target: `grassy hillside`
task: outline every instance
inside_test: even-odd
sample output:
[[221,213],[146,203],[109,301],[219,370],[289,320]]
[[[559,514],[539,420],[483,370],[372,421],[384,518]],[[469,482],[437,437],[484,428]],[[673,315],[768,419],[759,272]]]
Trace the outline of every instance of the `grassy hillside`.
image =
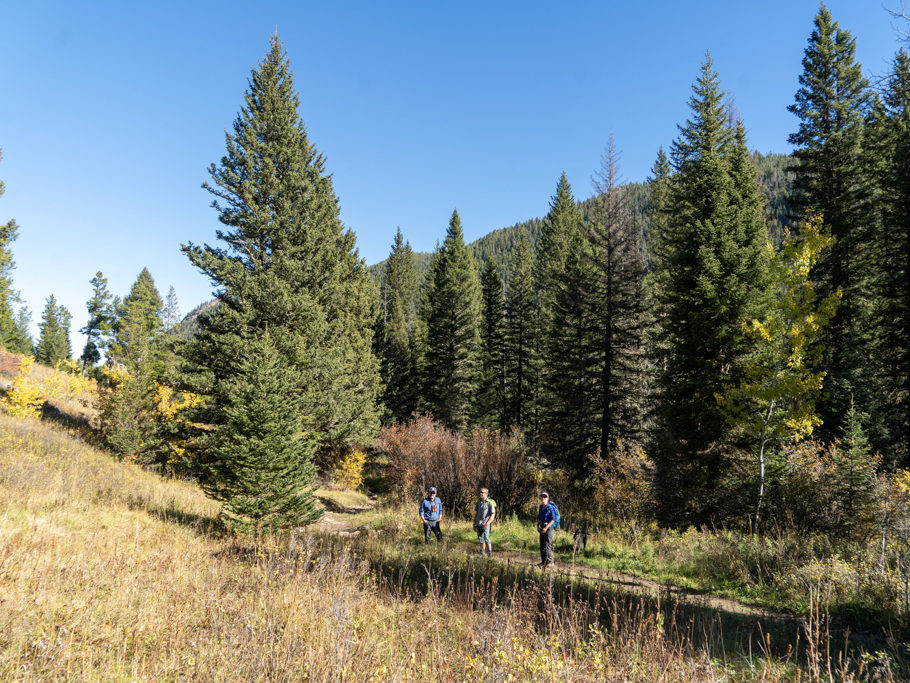
[[[678,602],[658,587],[647,594],[627,590],[621,582],[590,581],[578,576],[542,572],[516,560],[491,561],[463,553],[455,535],[446,546],[425,548],[415,540],[412,515],[393,507],[366,514],[383,519],[382,525],[367,525],[349,510],[366,502],[362,495],[327,491],[323,498],[348,511],[310,529],[270,538],[240,538],[224,534],[217,521],[218,508],[193,483],[166,479],[94,449],[66,420],[11,417],[0,412],[0,680],[200,680],[439,681],[627,681],[806,680],[822,680],[829,666],[838,680],[865,680],[871,666],[880,680],[896,680],[885,653],[839,660],[821,614],[758,631],[755,619],[709,602]],[[42,382],[60,383],[67,375],[43,367]],[[83,411],[82,400],[68,406]]]
[[399,598],[378,582],[367,564],[346,550],[332,552],[307,535],[289,552],[288,539],[272,539],[257,544],[219,537],[214,531],[215,506],[190,484],[164,480],[128,464],[119,463],[44,423],[0,416],[0,629],[0,679],[157,680],[183,678],[218,680],[409,681],[441,676],[443,680],[522,680],[552,670],[560,680],[602,680],[613,671],[640,671],[639,680],[680,680],[691,676],[709,678],[712,667],[706,657],[690,659],[660,643],[654,621],[640,624],[653,643],[639,650],[602,634],[585,650],[563,651],[559,637],[541,634],[527,615],[510,609],[476,610],[430,591],[422,597]]

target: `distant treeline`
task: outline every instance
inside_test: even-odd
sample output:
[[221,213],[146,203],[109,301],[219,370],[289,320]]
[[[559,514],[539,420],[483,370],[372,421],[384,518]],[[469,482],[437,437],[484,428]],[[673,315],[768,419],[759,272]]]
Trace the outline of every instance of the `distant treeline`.
[[[759,182],[767,203],[766,219],[769,231],[776,245],[781,242],[784,227],[791,218],[790,198],[792,190],[792,172],[793,156],[753,152],[752,158],[757,170]],[[543,229],[543,218],[535,218],[494,230],[469,244],[473,256],[480,268],[492,256],[495,260],[500,275],[504,280],[508,277],[522,232],[527,235],[532,249],[536,249],[537,241]],[[647,240],[649,231],[648,222],[653,208],[649,191],[650,182],[622,184],[622,190],[640,223],[643,240]],[[422,282],[430,266],[433,256],[432,252],[414,252],[414,259],[418,280]],[[595,196],[578,203],[584,219],[588,221],[598,201]],[[381,281],[387,263],[387,259],[368,267],[370,272]]]

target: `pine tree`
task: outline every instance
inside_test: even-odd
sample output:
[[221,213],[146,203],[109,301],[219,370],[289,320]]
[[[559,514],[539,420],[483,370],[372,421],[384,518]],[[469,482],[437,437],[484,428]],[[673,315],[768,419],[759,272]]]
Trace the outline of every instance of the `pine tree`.
[[39,323],[40,337],[35,350],[35,355],[37,362],[54,368],[59,362],[68,359],[72,354],[69,333],[71,314],[65,307],[57,304],[55,297],[51,295],[47,299],[41,322]]
[[117,313],[117,321],[114,326],[115,337],[114,346],[121,346],[124,342],[122,338],[120,321],[128,313],[133,316],[135,322],[148,337],[155,337],[163,330],[162,314],[164,305],[151,273],[147,268],[143,268],[126,297],[120,302]]
[[171,332],[180,321],[180,311],[178,298],[174,287],[170,285],[165,301],[163,313],[163,323],[165,332]]
[[549,211],[543,222],[543,228],[538,242],[535,267],[536,286],[539,292],[541,324],[543,329],[548,330],[552,327],[552,311],[557,294],[564,279],[566,263],[573,252],[573,241],[582,231],[583,217],[576,203],[566,176],[563,172],[557,184],[556,194],[551,198]]
[[490,256],[484,264],[481,276],[482,308],[481,314],[480,381],[475,410],[477,424],[492,429],[507,429],[505,385],[505,354],[504,343],[505,307],[502,282],[495,257]]
[[221,515],[230,527],[259,533],[308,524],[319,519],[321,513],[315,506],[312,484],[316,471],[313,459],[318,443],[313,432],[302,428],[303,406],[299,390],[300,376],[265,332],[262,337],[251,341],[243,351],[227,392],[223,421],[211,437],[213,462],[204,481],[204,490],[213,498],[224,503]]
[[[203,185],[215,198],[214,204],[223,227],[217,234],[223,247],[186,245],[182,248],[192,263],[215,283],[219,303],[199,318],[200,334],[181,347],[183,375],[180,387],[205,397],[192,421],[219,428],[228,422],[235,379],[244,369],[237,364],[245,348],[268,329],[270,340],[296,373],[302,428],[318,437],[324,465],[351,444],[369,443],[380,420],[376,403],[380,385],[378,362],[372,352],[373,323],[376,317],[377,291],[356,248],[354,234],[341,225],[338,202],[323,157],[307,137],[290,66],[280,41],[274,36],[266,55],[251,75],[243,106],[226,138],[227,150],[219,165],[209,167],[212,183]],[[218,455],[200,438],[197,457],[201,463]]]
[[813,273],[819,295],[825,297],[839,289],[843,292],[842,303],[821,342],[825,349],[825,400],[818,406],[823,420],[819,436],[828,441],[839,433],[852,394],[861,406],[871,410],[875,403],[875,372],[871,365],[872,325],[871,317],[873,257],[868,180],[862,159],[864,116],[868,103],[866,92],[868,85],[855,58],[855,39],[835,22],[823,4],[816,16],[803,60],[803,69],[794,103],[787,108],[800,119],[798,131],[789,137],[797,163],[794,168],[794,205],[803,219],[817,212],[830,230],[834,243],[826,259],[820,262]]
[[[18,228],[15,220],[11,220],[5,224],[0,225],[0,342],[5,348],[9,348],[8,340],[13,334],[15,327],[13,304],[15,293],[12,288],[12,281],[11,272],[15,266],[10,245],[18,237]],[[0,180],[0,196],[4,195],[5,189],[4,184]],[[0,160],[2,160],[2,153],[0,153]]]
[[728,426],[715,398],[727,383],[739,381],[751,350],[741,331],[743,321],[757,317],[768,301],[769,291],[766,234],[755,174],[742,166],[745,142],[741,126],[731,126],[716,72],[708,54],[690,100],[693,117],[685,123],[671,150],[672,167],[665,234],[656,237],[659,248],[655,255],[655,302],[658,404],[652,449],[657,467],[657,487],[662,518],[667,522],[702,523],[719,512],[723,496],[720,484],[728,471],[731,442]]
[[[670,187],[672,168],[662,145],[658,151],[658,155],[651,170],[651,175],[648,180],[650,204],[647,210],[647,223],[650,229],[647,239],[647,256],[650,261],[659,260],[666,257],[665,249],[672,244],[668,231],[668,218]],[[653,280],[659,270],[649,270],[649,279]],[[650,286],[655,288],[656,284],[652,282]]]
[[481,295],[476,263],[469,248],[465,245],[460,218],[456,209],[452,215],[444,242],[437,250],[428,276],[422,313],[427,332],[424,390],[423,394],[430,412],[449,429],[463,429],[468,426],[479,378],[480,325]]
[[85,326],[79,332],[86,335],[86,342],[81,357],[83,375],[98,363],[105,348],[113,327],[114,315],[110,293],[107,288],[107,280],[99,270],[90,282],[93,288],[91,297],[86,304],[88,320]]
[[[160,339],[163,329],[162,315],[163,303],[153,278],[147,268],[143,268],[126,297],[114,301],[115,315],[112,326],[113,337],[109,346],[109,354],[113,361],[123,365],[129,372],[134,374],[148,363],[154,364],[159,362],[161,354]],[[149,371],[160,373],[161,367]]]
[[504,343],[505,347],[506,398],[507,407],[506,426],[515,426],[526,433],[530,433],[532,445],[535,425],[538,376],[538,364],[536,339],[538,319],[538,311],[534,273],[534,257],[527,234],[522,231],[508,281]]
[[878,305],[876,313],[875,328],[879,333],[874,357],[878,358],[883,390],[882,405],[888,438],[883,445],[891,460],[903,466],[910,466],[910,209],[906,203],[910,193],[910,56],[902,49],[895,57],[892,72],[886,84],[877,133],[877,143],[868,154],[879,161],[878,182],[882,219],[878,242]]
[[836,448],[832,450],[835,457],[833,476],[835,480],[833,488],[837,493],[836,500],[840,508],[841,526],[850,533],[856,527],[864,527],[875,517],[879,507],[878,492],[876,488],[876,467],[879,460],[873,453],[869,438],[862,426],[869,423],[869,416],[859,411],[851,400],[848,409],[844,416],[842,432]]
[[11,335],[7,339],[5,345],[10,351],[24,355],[32,355],[34,351],[34,342],[30,332],[31,320],[31,313],[25,305],[19,307],[14,320],[14,324]]
[[117,315],[113,326],[114,338],[108,349],[108,362],[100,400],[100,418],[102,435],[106,446],[120,457],[131,457],[144,464],[163,464],[162,441],[158,433],[155,409],[156,388],[164,373],[162,346],[161,297],[148,270],[143,268],[126,297],[116,302]]
[[[28,312],[23,307],[16,313],[14,306],[19,300],[17,291],[13,290],[11,273],[15,266],[10,245],[18,236],[18,227],[14,219],[0,225],[0,346],[15,353],[26,354],[32,353],[32,342],[27,323]],[[4,184],[0,180],[0,197],[4,194],[5,189]],[[2,160],[2,152],[0,152],[0,160]]]
[[592,220],[587,223],[587,237],[593,248],[593,280],[588,302],[593,320],[591,377],[597,393],[592,407],[598,422],[600,456],[609,459],[619,442],[630,448],[639,443],[644,416],[645,381],[644,342],[644,268],[639,226],[633,218],[619,177],[619,155],[611,135],[594,182],[598,201]]
[[592,379],[593,361],[591,352],[592,336],[595,323],[590,301],[594,282],[593,250],[584,233],[583,219],[564,172],[558,181],[556,194],[552,197],[538,256],[538,286],[541,298],[542,420],[541,450],[550,461],[566,468],[577,482],[583,478],[589,455],[594,455],[599,444],[598,420],[592,407],[595,402],[596,388]]
[[416,411],[419,395],[419,371],[420,351],[417,336],[417,305],[418,285],[413,252],[409,243],[405,242],[399,227],[380,285],[381,291],[381,304],[377,329],[374,340],[384,386],[382,401],[395,421],[406,421]]

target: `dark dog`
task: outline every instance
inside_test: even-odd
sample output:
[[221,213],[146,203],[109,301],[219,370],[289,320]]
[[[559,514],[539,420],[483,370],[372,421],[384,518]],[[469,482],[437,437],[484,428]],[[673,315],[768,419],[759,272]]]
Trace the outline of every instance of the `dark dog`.
[[580,527],[574,533],[574,554],[582,554],[586,549],[587,537],[588,535],[585,527]]

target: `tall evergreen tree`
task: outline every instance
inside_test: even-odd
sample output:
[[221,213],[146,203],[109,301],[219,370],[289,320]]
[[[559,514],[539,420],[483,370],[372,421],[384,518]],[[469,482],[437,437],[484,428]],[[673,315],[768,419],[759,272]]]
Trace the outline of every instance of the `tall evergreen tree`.
[[[672,173],[672,168],[669,160],[662,146],[658,150],[657,158],[653,164],[648,182],[650,203],[646,212],[648,225],[650,229],[647,244],[647,258],[649,262],[664,257],[663,250],[666,243],[673,243],[669,238],[667,221],[669,208],[670,180]],[[648,273],[651,279],[661,271],[651,269]]]
[[418,285],[413,252],[409,243],[405,242],[399,227],[381,282],[381,303],[377,329],[374,341],[379,359],[384,387],[382,397],[384,403],[392,418],[397,421],[407,420],[416,410],[419,396],[419,369],[420,351],[417,337],[418,331],[417,307]]
[[506,426],[515,426],[530,435],[533,444],[538,378],[538,363],[536,338],[538,319],[538,311],[534,272],[534,256],[527,234],[522,231],[508,280],[504,342],[505,348],[506,398],[507,407]]
[[225,504],[220,514],[231,527],[259,532],[303,525],[317,520],[322,515],[315,505],[312,482],[316,473],[313,458],[318,442],[313,432],[301,428],[302,409],[297,372],[266,335],[252,341],[241,353],[238,369],[230,381],[231,386],[224,409],[225,420],[218,426],[213,436],[213,460],[210,473],[203,479],[205,492]]
[[566,467],[577,481],[582,479],[589,456],[594,454],[599,444],[599,435],[596,415],[591,407],[595,400],[596,388],[592,378],[592,360],[591,348],[594,319],[590,304],[594,277],[593,250],[584,233],[583,219],[564,172],[558,181],[556,194],[552,197],[538,254],[538,286],[541,300],[542,414],[541,449],[553,463]]
[[552,325],[552,311],[557,294],[564,279],[566,263],[573,252],[573,240],[582,232],[583,218],[564,172],[557,183],[556,195],[552,196],[548,213],[543,222],[543,226],[537,247],[535,270],[536,286],[539,292],[541,324],[543,328],[549,330]]
[[507,428],[505,384],[505,353],[504,344],[505,306],[502,281],[495,258],[491,256],[485,261],[481,277],[481,290],[482,294],[480,362],[481,370],[479,389],[475,405],[476,420],[479,424],[488,428],[499,429]]
[[105,445],[120,457],[131,457],[144,464],[163,464],[161,460],[165,455],[157,428],[155,409],[156,385],[162,378],[165,371],[162,348],[163,325],[161,320],[162,300],[148,268],[143,268],[126,297],[115,302],[116,318],[113,326],[114,337],[107,350],[109,363],[102,389],[100,403],[101,430]]
[[123,365],[129,372],[134,373],[147,362],[154,362],[160,351],[159,337],[163,331],[162,313],[163,303],[153,278],[147,268],[143,268],[127,295],[122,300],[118,299],[114,302],[115,317],[112,326],[113,337],[109,349],[110,355],[114,361]]
[[31,314],[27,307],[23,305],[19,307],[14,320],[14,325],[11,336],[7,340],[5,345],[10,351],[24,355],[31,355],[34,351],[34,342],[30,332],[31,320]]
[[64,306],[58,305],[54,296],[50,295],[46,301],[46,305],[39,325],[40,337],[35,350],[35,356],[38,363],[53,367],[59,362],[68,359],[72,355],[69,332],[71,314]]
[[82,374],[97,364],[101,357],[101,352],[105,350],[107,341],[113,327],[114,317],[111,296],[107,287],[107,280],[99,270],[90,282],[92,286],[92,295],[86,304],[88,319],[85,326],[79,332],[86,335],[86,342],[80,359],[82,363]]
[[[375,287],[356,249],[356,237],[340,222],[338,201],[323,157],[309,139],[299,112],[299,100],[288,61],[278,38],[274,36],[265,57],[252,72],[242,108],[226,138],[226,153],[219,164],[209,167],[212,183],[203,185],[215,198],[214,205],[223,228],[216,233],[223,247],[186,245],[182,248],[192,263],[215,283],[219,303],[199,317],[200,333],[181,348],[184,374],[181,387],[205,397],[193,422],[211,425],[218,434],[231,419],[235,382],[246,370],[240,363],[245,348],[268,331],[271,342],[296,374],[302,428],[317,437],[325,464],[350,445],[370,442],[379,421],[376,403],[380,384],[378,362],[371,351],[377,299]],[[200,463],[219,455],[204,433],[197,433],[194,447]]]
[[[13,302],[15,298],[15,293],[12,287],[12,281],[11,272],[14,267],[14,262],[10,245],[18,237],[18,228],[15,220],[11,220],[4,224],[0,225],[0,344],[7,348],[9,338],[13,336],[15,328],[15,321],[13,307]],[[5,189],[4,184],[0,180],[0,196],[4,195]],[[2,160],[2,153],[0,153],[0,160]]]
[[178,298],[174,287],[170,286],[165,300],[163,314],[163,323],[165,332],[171,332],[180,320],[180,311]]
[[468,426],[479,378],[481,292],[476,263],[469,248],[465,245],[460,218],[456,209],[452,215],[444,242],[437,250],[428,276],[422,313],[427,329],[424,394],[428,410],[446,426],[452,429],[462,429]]
[[823,4],[817,13],[803,60],[803,69],[794,103],[787,108],[799,118],[799,129],[788,138],[794,148],[794,204],[801,218],[809,218],[812,213],[819,213],[835,241],[826,258],[818,264],[813,275],[820,296],[825,297],[839,289],[843,292],[841,304],[820,343],[825,347],[825,400],[818,406],[823,422],[818,435],[831,440],[839,434],[852,394],[863,410],[874,413],[876,374],[871,366],[872,324],[871,316],[873,259],[868,179],[862,160],[864,117],[868,104],[867,83],[855,58],[855,39],[834,21],[829,10]]
[[608,459],[620,442],[629,447],[639,443],[644,416],[645,382],[644,333],[644,263],[639,226],[632,216],[619,176],[619,154],[611,135],[594,182],[598,201],[593,217],[587,224],[587,236],[593,247],[593,279],[588,302],[593,317],[593,331],[591,344],[593,381],[599,399],[593,403],[592,409],[597,418],[601,456]]
[[881,191],[880,199],[882,219],[878,242],[878,303],[875,329],[879,332],[875,356],[879,362],[883,391],[882,405],[888,437],[883,450],[890,454],[891,460],[903,466],[910,466],[910,208],[907,203],[910,196],[910,56],[902,49],[895,57],[892,72],[886,84],[883,101],[884,110],[877,127],[877,142],[870,154],[879,160],[878,185]]
[[[18,236],[18,227],[14,219],[0,225],[0,345],[12,352],[24,354],[32,353],[32,342],[27,323],[28,311],[21,307],[18,314],[14,309],[15,304],[19,301],[17,292],[13,289],[11,273],[15,266],[10,245]],[[0,180],[0,197],[4,194],[5,188],[4,184]],[[0,152],[0,160],[2,160],[2,152]]]
[[741,332],[743,322],[759,315],[769,297],[767,238],[755,176],[742,166],[745,141],[740,126],[731,127],[716,72],[708,54],[689,101],[692,113],[672,147],[672,171],[665,234],[656,238],[659,248],[655,256],[655,313],[658,332],[656,339],[658,406],[652,449],[657,467],[657,486],[663,520],[685,524],[705,522],[719,511],[722,495],[720,483],[729,470],[730,432],[715,398],[727,383],[739,381],[751,349]]

